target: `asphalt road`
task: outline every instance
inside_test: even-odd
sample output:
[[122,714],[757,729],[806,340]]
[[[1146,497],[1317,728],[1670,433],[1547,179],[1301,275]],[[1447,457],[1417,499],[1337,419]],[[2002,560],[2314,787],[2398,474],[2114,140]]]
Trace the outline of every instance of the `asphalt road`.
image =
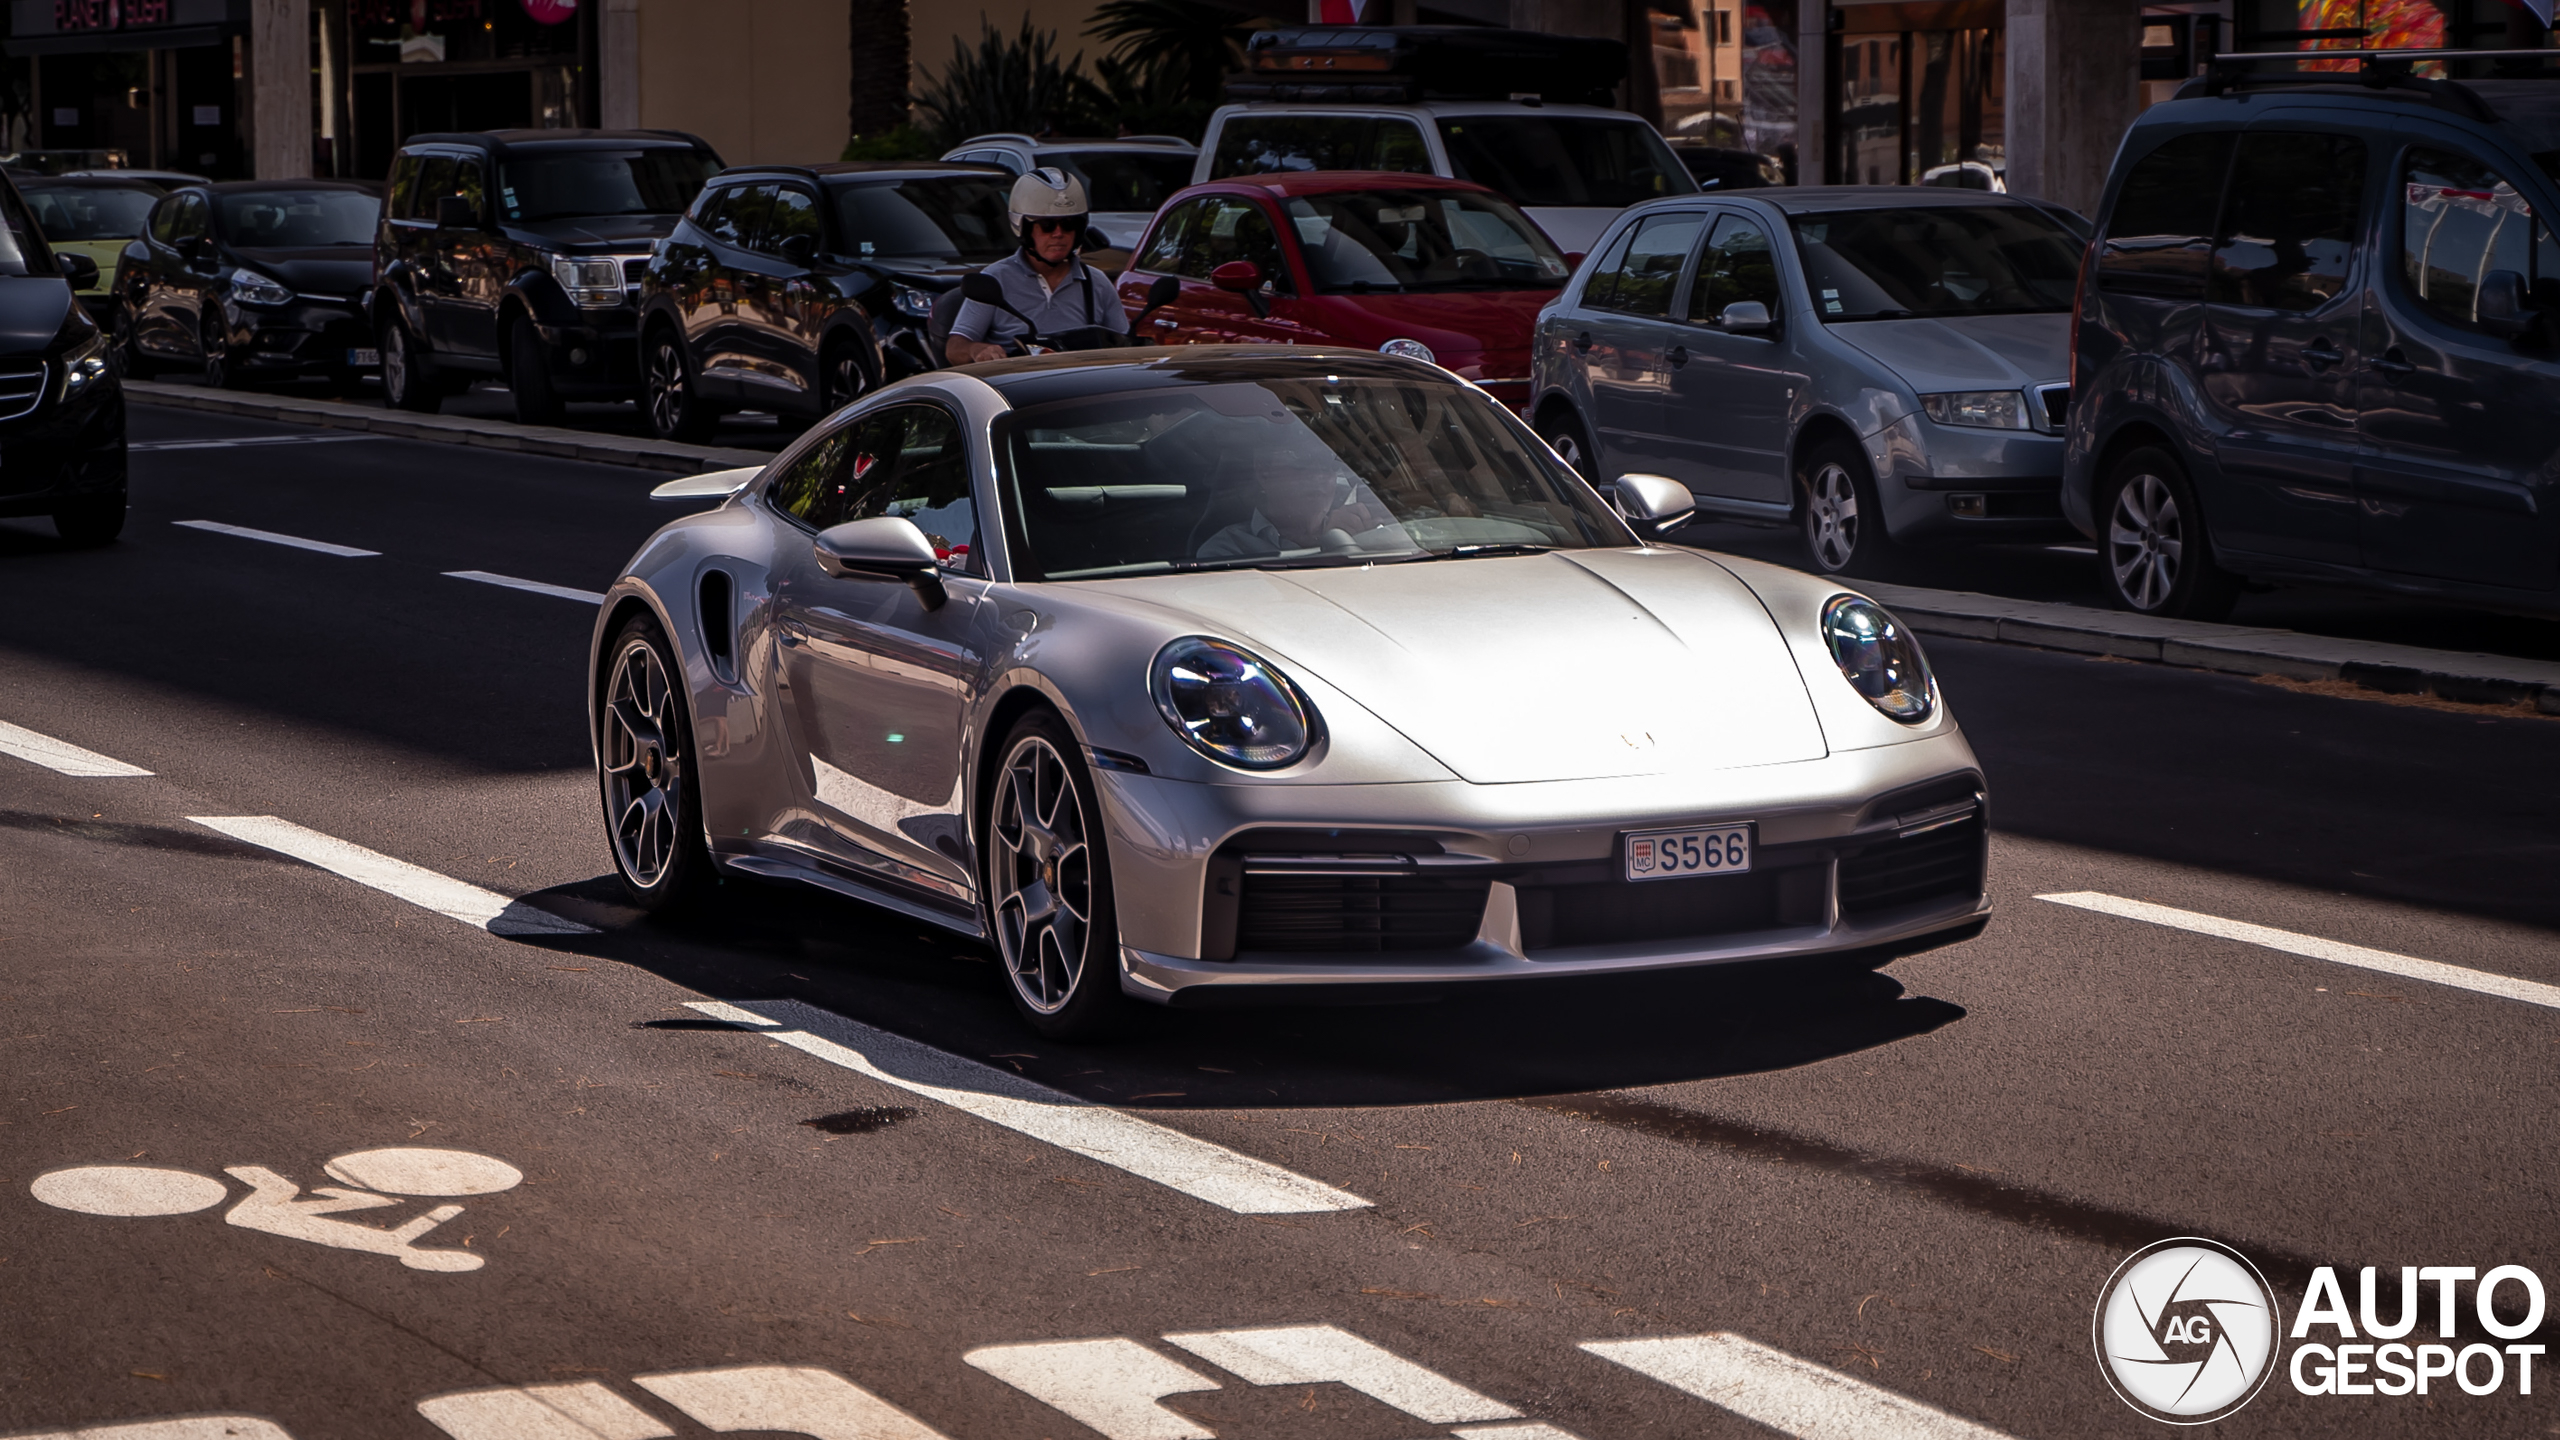
[[[624,910],[608,881],[579,704],[591,605],[452,571],[594,592],[658,522],[648,474],[139,408],[132,526],[112,549],[62,552],[42,522],[0,522],[0,721],[153,773],[79,776],[0,755],[0,1434],[47,1434],[165,1416],[243,1417],[166,1436],[501,1438],[710,1434],[1397,1440],[1970,1434],[2161,1435],[2111,1395],[2091,1354],[2091,1304],[2130,1250],[2169,1235],[2218,1237],[2262,1267],[2290,1315],[2314,1266],[2525,1265],[2560,1283],[2553,1203],[2556,1016],[2522,981],[2559,987],[2560,721],[2328,697],[2199,673],[1940,640],[1930,652],[1992,778],[1996,916],[1987,934],[1849,984],[1738,972],[1469,997],[1429,1006],[1160,1015],[1128,1043],[1086,1050],[1034,1040],[1012,1019],[985,951],[862,907],[741,882],[714,914],[669,925]],[[2560,1407],[2539,1370],[2535,1394],[2304,1398],[2281,1377],[2219,1432],[2245,1436],[2560,1433]],[[2048,899],[2093,893],[2459,967],[2445,984]],[[279,854],[237,817],[271,817],[412,866],[368,885]],[[468,1151],[505,1167],[404,1179],[367,1151]],[[438,876],[519,902],[485,929],[448,916],[476,893],[421,890]],[[412,1197],[342,1222],[323,1185]],[[186,522],[257,529],[374,555],[301,549]],[[1706,1399],[1643,1371],[1690,1363]]]

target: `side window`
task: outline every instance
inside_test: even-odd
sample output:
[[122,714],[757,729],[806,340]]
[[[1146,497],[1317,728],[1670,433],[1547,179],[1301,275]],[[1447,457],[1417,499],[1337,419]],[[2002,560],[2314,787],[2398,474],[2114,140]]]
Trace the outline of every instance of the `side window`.
[[2509,181],[2473,158],[2439,150],[2413,147],[2403,159],[2401,222],[2402,273],[2408,293],[2442,318],[2466,325],[2475,324],[2479,283],[2492,271],[2514,271],[2525,280],[2530,298],[2545,308],[2560,299],[2560,243]]
[[1603,307],[1638,316],[1668,317],[1677,284],[1706,218],[1698,212],[1649,215],[1631,237],[1612,276],[1610,297]]
[[971,153],[963,158],[971,161],[999,166],[1009,173],[1018,177],[1022,172],[1020,166],[1009,152],[998,150],[986,150]]
[[396,159],[384,212],[391,218],[408,218],[413,212],[420,160],[417,155],[403,154]]
[[2206,260],[2232,151],[2233,132],[2204,132],[2174,138],[2137,162],[2126,175],[2108,222],[2098,264],[2097,282],[2105,289],[2140,295],[2193,300],[2202,294]]
[[460,196],[469,202],[475,217],[485,216],[487,212],[484,175],[481,163],[474,159],[456,159],[452,193]]
[[1315,170],[1354,170],[1429,173],[1432,165],[1420,129],[1408,121],[1382,117],[1282,115],[1232,117],[1222,128],[1209,177]]
[[1581,292],[1581,304],[1597,308],[1607,308],[1613,303],[1618,272],[1623,266],[1626,253],[1633,240],[1637,226],[1631,226],[1619,233],[1596,264],[1591,264]]
[[797,235],[806,236],[813,253],[824,247],[824,233],[816,197],[808,191],[790,186],[780,186],[773,191],[765,226],[756,248],[779,255],[785,239]]
[[457,193],[455,189],[455,160],[450,156],[430,155],[422,158],[410,218],[432,221],[435,217],[436,203],[440,198]]
[[734,187],[726,193],[726,201],[717,213],[714,224],[708,227],[715,238],[726,244],[745,248],[755,242],[777,187],[772,185]]
[[1188,234],[1206,201],[1186,201],[1168,212],[1158,225],[1144,252],[1133,264],[1132,268],[1153,273],[1179,273]]
[[149,222],[149,234],[153,240],[165,245],[174,240],[176,233],[176,217],[182,205],[182,197],[170,196],[157,203]]
[[175,233],[178,238],[209,235],[209,207],[206,197],[201,192],[190,192],[184,196],[175,225]]
[[1737,301],[1755,301],[1765,306],[1772,317],[1780,316],[1779,285],[1771,240],[1758,220],[1728,213],[1718,219],[1708,245],[1702,250],[1697,271],[1692,281],[1688,319],[1710,323],[1720,321],[1727,307]]
[[1205,281],[1218,266],[1237,260],[1254,261],[1277,287],[1287,289],[1288,279],[1273,229],[1259,205],[1241,198],[1213,197],[1205,200],[1186,236],[1178,274]]
[[957,421],[939,406],[918,404],[882,410],[836,431],[814,445],[768,487],[766,501],[816,531],[850,521],[887,515],[908,518],[924,531],[948,566],[983,574],[977,555],[977,529],[966,450]]
[[2208,300],[2222,304],[2293,311],[2317,310],[2346,288],[2357,242],[2365,173],[2365,141],[2354,136],[2254,131],[2242,135],[2228,203],[2212,257]]

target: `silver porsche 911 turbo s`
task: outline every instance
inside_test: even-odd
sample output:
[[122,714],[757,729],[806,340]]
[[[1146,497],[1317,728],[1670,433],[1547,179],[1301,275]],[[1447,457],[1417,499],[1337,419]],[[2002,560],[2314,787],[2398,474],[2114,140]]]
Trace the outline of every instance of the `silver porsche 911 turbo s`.
[[1294,347],[1190,347],[1058,355],[938,372],[880,390],[818,426],[768,465],[662,486],[726,501],[664,527],[642,547],[602,605],[589,684],[604,817],[623,886],[649,909],[695,894],[719,869],[812,884],[994,943],[1024,1018],[1053,1037],[1100,1033],[1131,998],[1178,1006],[1783,958],[1868,964],[1978,931],[1987,915],[1983,778],[1914,640],[1881,606],[1824,578],[1649,542],[1690,507],[1676,482],[1623,476],[1614,509],[1498,403],[1435,366],[1366,352]]

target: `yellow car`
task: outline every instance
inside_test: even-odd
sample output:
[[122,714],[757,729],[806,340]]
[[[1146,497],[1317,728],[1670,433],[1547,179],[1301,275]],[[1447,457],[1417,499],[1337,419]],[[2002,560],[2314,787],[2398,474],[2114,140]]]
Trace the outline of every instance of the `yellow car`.
[[118,260],[125,246],[143,233],[150,210],[167,191],[162,185],[136,178],[80,177],[23,177],[18,183],[40,229],[54,251],[87,255],[98,265],[98,279],[77,291],[81,300],[103,327],[110,324]]

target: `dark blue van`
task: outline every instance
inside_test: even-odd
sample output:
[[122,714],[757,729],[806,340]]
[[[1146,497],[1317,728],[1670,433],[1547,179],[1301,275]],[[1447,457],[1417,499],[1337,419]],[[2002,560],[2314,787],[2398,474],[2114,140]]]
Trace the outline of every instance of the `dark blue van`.
[[2367,59],[2362,74],[2208,74],[2139,117],[2116,157],[2080,282],[2062,499],[2065,517],[2096,540],[2114,602],[2136,612],[2207,620],[2225,615],[2244,582],[2313,582],[2419,595],[2520,612],[2560,614],[2560,194],[2560,77],[2453,81],[2412,78],[2408,60]]

